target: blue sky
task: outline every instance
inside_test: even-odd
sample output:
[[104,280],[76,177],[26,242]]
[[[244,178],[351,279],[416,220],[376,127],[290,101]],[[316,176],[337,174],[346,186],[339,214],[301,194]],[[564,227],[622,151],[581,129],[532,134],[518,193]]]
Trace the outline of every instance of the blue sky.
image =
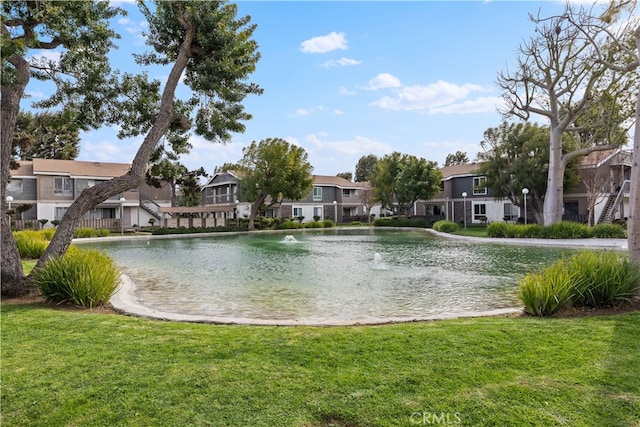
[[[353,172],[359,157],[370,154],[381,156],[397,151],[414,155],[443,164],[447,154],[463,150],[472,161],[476,156],[485,130],[500,125],[501,117],[497,112],[501,94],[495,83],[498,72],[513,64],[518,45],[532,35],[534,26],[528,19],[528,13],[554,14],[562,10],[564,2],[495,1],[439,2],[434,1],[388,2],[335,1],[301,2],[239,1],[239,16],[249,15],[258,27],[254,35],[262,57],[250,79],[264,88],[264,95],[248,97],[243,105],[254,118],[247,122],[245,134],[235,134],[227,145],[209,143],[194,135],[192,152],[181,159],[191,170],[202,166],[209,172],[222,163],[239,161],[243,148],[253,141],[279,137],[305,148],[316,175],[334,175],[340,172]],[[115,128],[83,133],[79,160],[122,162],[131,162],[141,139],[117,140]],[[134,3],[118,2],[130,15],[114,21],[113,27],[123,38],[117,42],[120,47],[113,55],[113,67],[130,73],[138,70],[130,54],[146,50],[141,34],[147,26]],[[155,67],[149,71],[151,78],[165,80],[169,70]],[[44,89],[29,85],[28,90],[36,101]]]

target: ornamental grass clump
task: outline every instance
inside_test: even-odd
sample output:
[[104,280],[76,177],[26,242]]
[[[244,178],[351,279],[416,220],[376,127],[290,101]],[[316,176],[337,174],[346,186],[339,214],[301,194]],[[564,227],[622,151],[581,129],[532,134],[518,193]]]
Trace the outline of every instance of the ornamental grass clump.
[[629,258],[613,252],[584,252],[570,259],[567,266],[574,274],[574,286],[575,290],[573,304],[579,306],[596,308],[616,306],[623,302],[628,301],[640,290],[640,269],[634,267]]
[[518,297],[524,305],[527,313],[539,316],[551,316],[561,309],[571,307],[583,307],[600,308],[616,306],[630,299],[640,291],[640,267],[633,264],[627,256],[618,253],[605,251],[593,252],[585,251],[566,260],[561,260],[547,267],[541,271],[529,274],[519,281]]
[[525,311],[530,314],[544,317],[551,316],[563,307],[570,305],[574,290],[574,277],[571,271],[568,269],[565,261],[561,260],[553,264],[542,271],[529,274],[519,281],[518,297],[525,306]]
[[64,256],[51,258],[42,268],[34,273],[34,283],[41,291],[46,301],[58,303],[70,302],[79,306],[92,308],[102,304],[106,304],[116,290],[119,283],[120,274],[113,260],[104,253],[94,249],[83,249],[71,248]]
[[42,231],[28,230],[13,232],[14,238],[21,258],[32,259],[38,259],[43,255],[49,243],[48,239],[45,238],[45,235]]
[[597,238],[621,238],[623,239],[627,237],[625,228],[617,224],[598,224],[592,227],[592,232],[593,236]]
[[433,225],[432,228],[436,231],[447,233],[452,233],[458,230],[459,228],[458,224],[452,221],[444,220],[438,220],[440,221],[436,221]]

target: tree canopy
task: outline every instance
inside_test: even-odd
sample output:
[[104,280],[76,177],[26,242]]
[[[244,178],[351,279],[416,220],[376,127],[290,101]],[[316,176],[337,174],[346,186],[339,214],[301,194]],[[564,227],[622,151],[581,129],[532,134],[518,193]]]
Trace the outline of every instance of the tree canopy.
[[449,166],[469,163],[469,159],[466,152],[456,151],[455,153],[451,153],[447,155],[444,166]]
[[[476,172],[486,177],[486,184],[496,199],[507,199],[516,206],[523,207],[523,196],[522,191],[525,187],[529,190],[528,201],[528,208],[534,215],[538,223],[542,223],[543,217],[544,202],[547,186],[547,176],[549,149],[549,128],[529,123],[513,123],[503,122],[499,127],[486,129],[481,146],[483,152],[478,153],[479,164]],[[571,167],[567,168],[564,175],[564,187],[568,189],[574,187],[578,179],[576,163],[574,162]]]
[[442,176],[438,168],[437,163],[411,155],[394,152],[381,158],[377,163],[376,169],[371,178],[375,199],[380,202],[384,208],[395,213],[408,213],[408,209],[418,200],[429,200],[439,193]]
[[[64,105],[79,105],[78,100],[86,100],[78,111],[79,122],[95,125],[99,122],[117,123],[121,129],[119,136],[145,135],[127,174],[84,190],[68,209],[43,257],[38,261],[37,270],[48,257],[64,253],[70,243],[77,220],[88,210],[110,197],[135,187],[144,180],[149,161],[162,138],[173,133],[186,139],[185,131],[190,130],[212,142],[227,142],[233,132],[244,132],[244,121],[251,118],[240,103],[250,94],[260,94],[263,90],[248,80],[259,58],[257,44],[252,37],[256,27],[250,24],[250,17],[236,17],[237,5],[224,2],[157,1],[151,6],[139,4],[149,24],[147,43],[154,50],[136,56],[139,64],[158,64],[168,66],[168,76],[161,93],[159,81],[148,82],[146,75],[111,74],[106,54],[113,45],[110,39],[116,35],[110,30],[107,21],[118,11],[105,2],[6,2],[2,3],[3,17],[3,72],[2,98],[3,198],[9,170],[4,168],[5,144],[4,135],[9,133],[8,156],[20,101],[32,70],[26,58],[29,49],[42,47],[44,43],[37,39],[38,34],[50,36],[49,44],[67,48],[60,62],[47,64],[50,68],[37,74],[43,78],[55,78],[54,71],[68,69],[77,81],[61,85],[76,97],[71,97],[65,92],[59,92],[41,106],[46,108],[72,100]],[[15,272],[13,264],[19,264],[19,258],[5,257],[4,245],[6,220],[3,214],[3,278],[7,259],[7,271]],[[182,81],[191,91],[184,100],[176,98],[176,86]],[[13,121],[5,119],[5,110],[16,112]],[[20,26],[27,39],[14,29]]]
[[20,160],[30,160],[35,158],[69,160],[73,160],[78,156],[80,139],[78,126],[70,118],[68,114],[57,112],[51,113],[47,112],[34,114],[30,112],[21,112],[18,117],[13,140],[13,155]]
[[290,144],[281,138],[268,138],[257,143],[254,141],[250,146],[243,148],[243,158],[238,164],[242,178],[239,187],[239,196],[251,202],[251,209],[249,219],[249,230],[254,230],[254,221],[259,212],[269,206],[280,203],[284,198],[295,200],[303,199],[313,187],[312,167],[308,160],[308,155],[304,148]]
[[372,154],[368,154],[370,155],[363,156],[359,159],[356,165],[355,172],[355,182],[361,182],[370,181],[371,177],[375,170],[378,161],[378,157]]
[[[635,41],[627,36],[614,43],[617,24],[591,25],[596,18],[590,10],[567,3],[563,15],[547,18],[531,16],[531,20],[537,25],[534,36],[519,47],[516,67],[511,71],[498,73],[498,85],[503,91],[503,97],[506,102],[505,117],[515,116],[527,121],[532,114],[548,119],[550,129],[548,182],[544,207],[544,223],[549,224],[559,221],[562,215],[564,190],[563,185],[564,170],[571,161],[594,151],[615,148],[620,142],[612,131],[632,117],[633,106],[638,90],[638,76],[625,70]],[[569,150],[563,144],[563,134],[577,131],[583,137],[580,146]],[[608,66],[605,62],[615,64],[617,68]]]

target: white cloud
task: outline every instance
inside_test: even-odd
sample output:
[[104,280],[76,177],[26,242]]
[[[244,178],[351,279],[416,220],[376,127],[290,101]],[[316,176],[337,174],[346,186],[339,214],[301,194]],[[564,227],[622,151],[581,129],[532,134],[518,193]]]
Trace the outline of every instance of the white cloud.
[[28,62],[33,65],[41,64],[51,62],[58,63],[61,58],[61,52],[57,51],[43,50],[38,50],[35,54],[27,58]]
[[302,108],[298,108],[294,113],[290,114],[289,113],[289,117],[295,117],[306,116],[311,114],[311,111],[307,109]]
[[355,91],[351,91],[346,88],[344,86],[340,88],[339,93],[341,95],[355,95],[356,93]]
[[425,86],[416,85],[401,87],[394,96],[385,96],[369,105],[397,111],[424,111],[430,114],[443,113],[452,113],[473,112],[495,110],[497,98],[479,98],[473,102],[467,99],[474,92],[485,92],[489,90],[479,85],[469,83],[462,85],[441,81]]
[[336,115],[343,115],[344,113],[343,111],[339,109],[336,109],[332,112]]
[[326,155],[333,154],[339,154],[347,156],[360,156],[372,153],[390,153],[394,149],[389,145],[363,136],[357,135],[352,140],[345,140],[327,141],[322,139],[328,135],[321,133],[317,134],[311,134],[305,137],[305,141],[314,147],[314,152]]
[[466,100],[462,102],[434,108],[428,110],[428,114],[461,114],[495,112],[502,106],[504,106],[504,100],[500,97],[482,97],[472,100]]
[[300,51],[307,53],[326,53],[337,49],[346,50],[347,48],[347,41],[344,33],[332,32],[324,36],[313,37],[313,38],[303,41],[300,46]]
[[362,62],[361,60],[351,59],[352,58],[341,57],[340,59],[332,60],[327,61],[320,65],[327,68],[334,67],[352,66],[361,64]]
[[395,88],[403,86],[398,78],[388,73],[381,73],[369,81],[369,83],[366,89],[375,91],[376,90],[387,88]]

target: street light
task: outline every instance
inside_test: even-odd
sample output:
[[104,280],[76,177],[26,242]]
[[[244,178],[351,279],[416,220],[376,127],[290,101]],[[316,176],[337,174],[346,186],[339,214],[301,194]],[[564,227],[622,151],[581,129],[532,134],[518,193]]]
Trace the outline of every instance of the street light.
[[123,235],[123,207],[125,200],[124,196],[119,199],[120,203],[120,219],[121,231],[121,235]]
[[523,187],[522,192],[524,196],[524,224],[527,225],[527,196],[529,192],[529,189]]
[[334,200],[333,202],[334,208],[334,216],[336,224],[338,223],[337,212],[337,201]]
[[463,208],[464,222],[464,226],[465,230],[467,228],[466,211],[466,202],[467,192],[463,192],[462,194],[463,200]]
[[235,206],[234,213],[236,221],[236,228],[240,227],[239,226],[239,220],[238,216],[239,212],[239,200],[237,199],[235,199]]
[[12,196],[8,195],[10,196],[6,196],[6,201],[8,204],[8,209],[11,209],[11,204],[13,200],[14,200]]

